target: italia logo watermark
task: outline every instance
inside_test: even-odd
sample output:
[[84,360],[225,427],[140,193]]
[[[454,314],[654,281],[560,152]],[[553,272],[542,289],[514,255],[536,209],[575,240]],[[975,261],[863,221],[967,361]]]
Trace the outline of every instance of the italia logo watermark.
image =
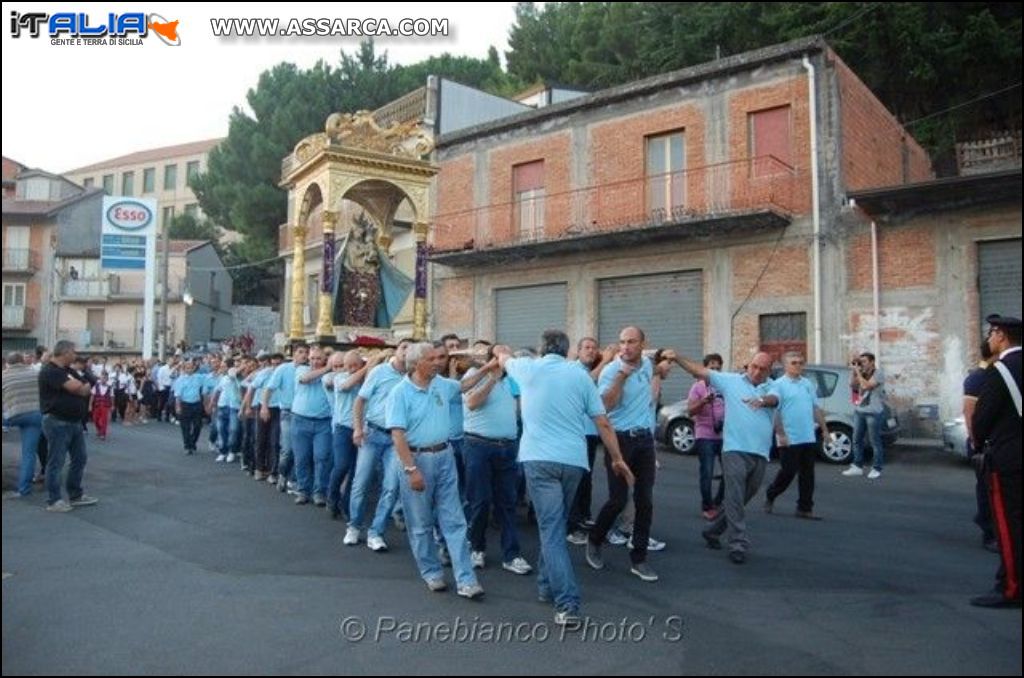
[[59,46],[109,45],[122,46],[133,46],[142,45],[150,34],[156,35],[159,40],[168,46],[181,46],[181,39],[178,33],[179,20],[169,21],[159,14],[138,12],[117,13],[111,12],[104,15],[92,15],[82,12],[62,12],[54,13],[32,12],[22,13],[11,11],[10,28],[12,38],[28,37],[34,39],[46,36],[52,45]]

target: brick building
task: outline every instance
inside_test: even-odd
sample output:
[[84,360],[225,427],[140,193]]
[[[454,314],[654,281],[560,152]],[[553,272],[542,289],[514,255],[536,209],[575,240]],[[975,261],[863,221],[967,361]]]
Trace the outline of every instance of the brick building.
[[[846,363],[851,352],[866,349],[854,328],[870,307],[854,293],[863,288],[863,240],[848,214],[847,193],[928,180],[933,176],[927,154],[822,39],[809,38],[721,59],[440,136],[434,158],[439,167],[434,199],[432,304],[433,334],[451,332],[531,346],[545,327],[563,327],[574,339],[595,335],[602,344],[614,341],[621,326],[632,322],[646,329],[652,345],[676,346],[693,357],[713,351],[725,354],[728,368],[738,368],[758,349],[802,348],[813,361]],[[928,254],[914,249],[912,237],[907,252],[913,265],[899,266],[896,275],[928,277]],[[680,397],[688,382],[676,375],[667,388],[667,398]]]

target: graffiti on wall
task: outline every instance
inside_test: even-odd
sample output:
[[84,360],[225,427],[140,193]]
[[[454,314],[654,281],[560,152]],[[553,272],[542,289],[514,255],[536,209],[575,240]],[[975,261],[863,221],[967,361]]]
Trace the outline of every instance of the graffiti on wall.
[[895,398],[936,403],[939,399],[941,371],[936,367],[939,361],[941,349],[932,308],[887,307],[882,309],[880,316],[877,320],[873,313],[853,313],[851,319],[852,333],[841,337],[851,356],[861,352],[873,350],[876,327],[880,335],[880,345],[879,366],[887,373],[887,393]]

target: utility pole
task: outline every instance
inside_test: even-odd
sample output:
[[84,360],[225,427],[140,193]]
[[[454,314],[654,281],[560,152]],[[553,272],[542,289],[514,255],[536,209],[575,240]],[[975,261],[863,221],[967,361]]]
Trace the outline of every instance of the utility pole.
[[168,289],[169,261],[169,242],[170,238],[169,231],[171,224],[164,222],[163,227],[162,260],[161,266],[162,270],[161,277],[162,281],[161,290],[161,300],[160,317],[161,323],[159,345],[159,358],[162,363],[166,359],[168,322],[167,311]]

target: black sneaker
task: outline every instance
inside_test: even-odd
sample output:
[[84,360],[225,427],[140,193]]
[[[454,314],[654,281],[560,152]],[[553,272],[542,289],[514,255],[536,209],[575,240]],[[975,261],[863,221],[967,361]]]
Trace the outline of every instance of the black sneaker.
[[706,547],[710,549],[716,550],[720,550],[722,547],[721,543],[720,538],[716,535],[711,534],[705,531],[702,531],[702,536],[706,543]]

